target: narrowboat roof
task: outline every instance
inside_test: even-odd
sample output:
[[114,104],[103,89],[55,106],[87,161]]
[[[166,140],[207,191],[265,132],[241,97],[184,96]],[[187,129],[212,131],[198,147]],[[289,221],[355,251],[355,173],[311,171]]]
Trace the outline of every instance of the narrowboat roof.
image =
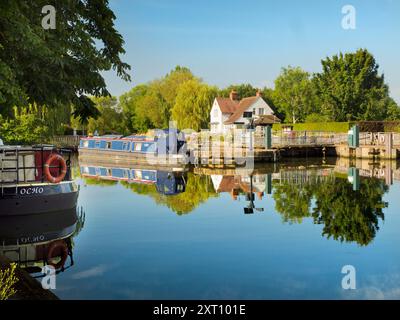
[[153,137],[145,136],[140,136],[132,135],[124,137],[125,136],[119,135],[105,135],[101,136],[94,136],[81,138],[84,140],[131,140],[150,141],[154,141],[154,139]]

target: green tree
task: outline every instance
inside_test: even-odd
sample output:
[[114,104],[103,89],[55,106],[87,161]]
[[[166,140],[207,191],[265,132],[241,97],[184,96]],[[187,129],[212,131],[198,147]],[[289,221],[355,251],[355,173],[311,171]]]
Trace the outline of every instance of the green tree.
[[7,144],[32,144],[45,142],[48,137],[50,132],[45,120],[41,119],[38,115],[38,111],[37,106],[31,106],[18,110],[18,108],[14,107],[14,115],[12,119],[3,119],[0,114],[0,135]]
[[[187,81],[196,79],[192,73],[187,67],[183,67],[178,65],[169,73],[162,79],[158,83],[158,90],[160,94],[163,98],[168,106],[169,112],[175,104],[177,93],[180,86]],[[171,113],[168,114],[168,118]]]
[[[34,103],[52,108],[74,104],[76,115],[80,116],[84,122],[88,117],[96,116],[96,111],[91,100],[85,95],[104,96],[109,95],[104,79],[101,73],[111,69],[116,70],[118,76],[125,80],[131,80],[128,71],[131,67],[120,60],[120,55],[124,53],[122,36],[114,29],[115,14],[109,9],[107,0],[68,1],[42,0],[31,1],[23,0],[5,0],[0,2],[0,102],[1,108],[0,112],[4,115],[12,115],[12,106],[26,106]],[[43,17],[42,8],[46,5],[53,5],[56,10],[56,29],[46,30],[42,27],[41,22]]]
[[124,94],[120,97],[120,103],[124,113],[124,120],[128,129],[133,132],[145,132],[149,129],[156,128],[164,128],[168,127],[171,116],[171,111],[175,104],[177,93],[181,85],[190,80],[196,79],[188,68],[178,66],[163,78],[155,80],[147,84],[134,87],[128,92]]
[[143,100],[149,90],[149,85],[138,85],[130,90],[130,91],[120,96],[119,101],[121,107],[123,111],[124,117],[124,122],[127,129],[131,132],[146,132],[151,125],[150,119],[148,118]]
[[177,122],[177,127],[180,129],[192,129],[198,131],[203,128],[208,128],[209,124],[209,115],[213,100],[214,100],[218,93],[217,88],[209,86],[197,80],[189,80],[180,86],[177,93],[176,102],[172,110],[172,119]]
[[118,104],[118,100],[114,97],[106,96],[108,97],[92,97],[92,99],[100,113],[97,119],[91,118],[88,123],[88,132],[93,133],[97,130],[100,135],[107,133],[115,133],[126,134],[127,132],[124,126],[122,110],[120,108]]
[[331,120],[337,121],[360,120],[384,120],[388,116],[388,110],[393,102],[389,97],[389,93],[388,86],[385,84],[383,75],[379,75],[378,71],[379,67],[371,53],[364,49],[361,49],[354,53],[341,54],[322,60],[322,72],[315,75],[314,82],[319,99],[322,114],[329,116]]
[[393,99],[389,98],[387,109],[387,115],[386,120],[400,120],[400,108],[397,104]]
[[229,97],[230,94],[232,90],[236,91],[238,96],[239,101],[240,100],[247,97],[255,96],[257,91],[256,87],[255,89],[251,84],[240,84],[236,85],[231,85],[219,91],[219,96],[224,97]]
[[294,68],[289,66],[288,68],[283,68],[281,73],[275,81],[274,102],[278,108],[278,111],[284,114],[287,121],[294,123],[305,120],[305,117],[314,110],[314,101],[312,84],[310,74],[298,67]]

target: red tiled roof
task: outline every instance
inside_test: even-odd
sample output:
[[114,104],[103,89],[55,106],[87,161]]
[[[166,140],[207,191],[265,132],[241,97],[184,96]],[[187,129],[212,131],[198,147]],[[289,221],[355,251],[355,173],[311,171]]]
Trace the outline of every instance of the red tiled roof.
[[217,97],[219,98],[216,98],[218,104],[220,108],[222,113],[234,113],[239,105],[239,101],[232,100],[229,98],[223,98]]
[[224,123],[227,124],[231,124],[233,123],[242,116],[243,112],[247,110],[259,97],[257,96],[253,96],[255,97],[250,97],[242,99],[239,104],[239,105],[235,111]]
[[218,187],[217,193],[218,192],[229,192],[235,189],[236,184],[234,176],[223,176],[223,177]]

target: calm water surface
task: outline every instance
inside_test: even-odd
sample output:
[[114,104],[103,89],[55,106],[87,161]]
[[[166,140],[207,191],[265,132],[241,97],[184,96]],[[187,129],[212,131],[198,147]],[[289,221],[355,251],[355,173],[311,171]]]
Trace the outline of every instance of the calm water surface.
[[[177,177],[167,175],[172,184],[157,186],[153,184],[113,181],[84,177],[80,174],[96,169],[76,168],[77,182],[80,186],[79,206],[85,213],[83,229],[73,239],[74,266],[58,275],[56,294],[62,299],[326,299],[343,299],[400,298],[400,185],[398,164],[351,164],[333,160],[330,165],[314,164],[304,161],[289,165],[267,166],[257,169],[251,177],[244,171],[236,174],[229,171],[196,169]],[[357,290],[342,290],[342,268],[345,264],[356,267]],[[178,186],[172,195],[163,195],[174,188],[174,181]],[[185,187],[184,192],[178,185],[183,183]],[[359,170],[348,170],[355,165]],[[251,203],[251,190],[255,201]]]

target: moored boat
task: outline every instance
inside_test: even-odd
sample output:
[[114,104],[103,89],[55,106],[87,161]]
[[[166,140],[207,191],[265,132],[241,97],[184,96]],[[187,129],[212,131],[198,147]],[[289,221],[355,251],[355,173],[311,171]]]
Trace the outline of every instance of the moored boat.
[[70,209],[76,206],[79,191],[77,186],[72,180],[70,168],[70,153],[68,150],[56,149],[52,146],[40,145],[42,146],[25,147],[21,146],[0,146],[0,216],[20,215],[24,215]]
[[174,129],[167,129],[163,130],[155,130],[154,135],[133,135],[124,137],[117,135],[108,135],[87,137],[80,140],[79,153],[80,159],[93,160],[99,160],[103,159],[112,160],[116,162],[126,162],[130,164],[138,164],[166,166],[186,165],[188,159],[186,152],[186,143],[184,134],[178,130]]
[[[67,210],[22,216],[23,215],[5,216],[0,217],[0,255],[4,256],[25,270],[30,273],[41,273],[42,267],[49,265],[53,266],[58,272],[64,270],[73,265],[71,237],[78,232],[78,222],[82,223],[84,216],[83,212],[78,215],[78,211],[75,207]],[[69,265],[67,265],[68,256],[70,259]]]

